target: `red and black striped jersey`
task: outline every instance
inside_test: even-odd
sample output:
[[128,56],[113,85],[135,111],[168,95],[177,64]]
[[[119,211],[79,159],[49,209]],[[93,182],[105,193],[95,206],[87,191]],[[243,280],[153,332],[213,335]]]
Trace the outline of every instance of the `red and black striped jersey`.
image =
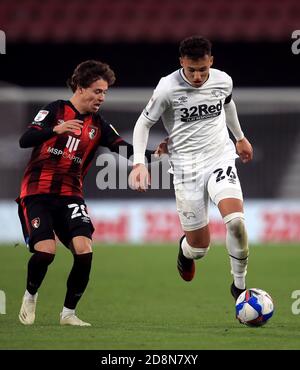
[[[31,157],[25,171],[21,186],[20,199],[30,195],[39,194],[52,194],[76,196],[82,196],[82,185],[84,177],[99,146],[107,147],[114,152],[121,143],[128,145],[118,134],[112,125],[108,124],[99,113],[81,114],[75,108],[70,101],[58,100],[49,104],[40,110],[29,127],[26,133],[33,133],[37,130],[43,133],[43,139],[38,141],[38,144],[29,146],[34,146]],[[77,134],[71,133],[57,134],[53,132],[53,127],[71,119],[79,119],[83,121],[83,128]]]

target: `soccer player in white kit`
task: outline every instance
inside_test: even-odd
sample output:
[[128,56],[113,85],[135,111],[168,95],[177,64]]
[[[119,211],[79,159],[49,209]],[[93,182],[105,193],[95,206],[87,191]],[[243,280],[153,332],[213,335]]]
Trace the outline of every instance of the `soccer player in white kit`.
[[[232,79],[228,74],[220,70],[211,68],[213,61],[210,41],[199,36],[193,36],[183,40],[179,46],[181,68],[160,80],[148,104],[136,122],[133,135],[134,157],[134,166],[130,176],[131,186],[140,191],[145,191],[150,183],[150,177],[145,164],[145,151],[151,126],[161,118],[168,135],[168,148],[176,198],[177,210],[184,233],[180,241],[177,265],[181,277],[186,281],[191,281],[195,273],[195,260],[202,258],[208,253],[210,242],[208,209],[210,199],[217,205],[226,226],[226,246],[229,254],[233,279],[230,290],[235,300],[246,287],[245,281],[248,259],[248,244],[243,212],[243,196],[235,165],[235,159],[239,156],[244,164],[253,158],[252,146],[243,134],[238,118],[235,104],[232,98]],[[229,136],[228,127],[236,141],[235,147]]]

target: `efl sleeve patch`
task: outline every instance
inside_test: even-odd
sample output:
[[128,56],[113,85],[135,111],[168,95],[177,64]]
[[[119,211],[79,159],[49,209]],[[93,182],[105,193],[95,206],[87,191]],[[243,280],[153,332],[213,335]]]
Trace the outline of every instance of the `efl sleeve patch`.
[[45,110],[40,110],[36,116],[35,115],[34,122],[40,122],[44,120],[49,113],[49,111]]

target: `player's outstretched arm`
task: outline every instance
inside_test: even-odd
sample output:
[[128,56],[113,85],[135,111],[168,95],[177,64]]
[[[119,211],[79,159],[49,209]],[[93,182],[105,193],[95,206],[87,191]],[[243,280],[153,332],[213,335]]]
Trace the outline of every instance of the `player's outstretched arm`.
[[136,123],[134,128],[133,135],[134,160],[134,164],[140,163],[143,164],[145,163],[145,153],[147,145],[149,134],[150,129],[154,123],[149,120],[145,118],[143,114],[141,114]]
[[129,176],[129,184],[131,188],[140,191],[146,191],[151,182],[149,173],[145,165],[145,152],[148,140],[150,128],[154,123],[147,119],[141,114],[136,123],[133,134],[133,138],[134,158],[133,162],[134,166]]
[[[143,163],[138,163],[134,165],[132,170],[129,176],[129,184],[132,189],[142,192],[145,192],[150,184],[151,184],[151,180],[149,172],[146,167]],[[166,138],[158,145],[156,149],[153,153],[156,158],[161,156],[164,154],[168,154],[168,149],[167,145],[168,141],[168,138]],[[150,163],[148,158],[147,151],[146,152],[146,157]]]
[[233,100],[231,99],[230,103],[224,104],[224,108],[226,117],[226,122],[227,126],[237,141],[241,140],[244,138],[244,134],[241,128],[237,113],[236,106]]
[[45,128],[40,130],[39,130],[32,128],[27,129],[27,130],[21,137],[19,141],[19,144],[21,148],[28,148],[37,146],[41,144],[49,139],[55,135],[52,128],[48,127]]
[[73,133],[80,132],[82,125],[82,121],[76,120],[71,120],[63,123],[59,125],[53,127],[45,126],[47,127],[36,126],[28,128],[26,132],[22,136],[19,141],[20,148],[27,148],[34,147],[40,145],[52,137],[56,134],[61,134],[67,132],[75,132]]
[[253,149],[249,141],[245,137],[243,132],[239,121],[235,104],[232,99],[229,103],[224,105],[224,108],[226,116],[226,122],[227,126],[235,138],[236,140],[236,148],[237,152],[241,159],[243,163],[249,162],[253,157]]

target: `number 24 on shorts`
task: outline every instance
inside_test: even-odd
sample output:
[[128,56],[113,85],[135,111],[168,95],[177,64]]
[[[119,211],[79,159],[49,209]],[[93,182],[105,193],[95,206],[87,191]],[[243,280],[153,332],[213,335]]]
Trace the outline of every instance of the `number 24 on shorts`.
[[[225,179],[226,176],[228,177],[229,182],[235,183],[237,177],[233,170],[231,166],[229,166],[226,171],[226,172],[224,175],[224,169],[218,168],[220,169],[217,169],[213,172],[214,174],[217,173],[216,180],[216,182],[218,182],[224,179]],[[225,174],[227,175],[225,176]]]

